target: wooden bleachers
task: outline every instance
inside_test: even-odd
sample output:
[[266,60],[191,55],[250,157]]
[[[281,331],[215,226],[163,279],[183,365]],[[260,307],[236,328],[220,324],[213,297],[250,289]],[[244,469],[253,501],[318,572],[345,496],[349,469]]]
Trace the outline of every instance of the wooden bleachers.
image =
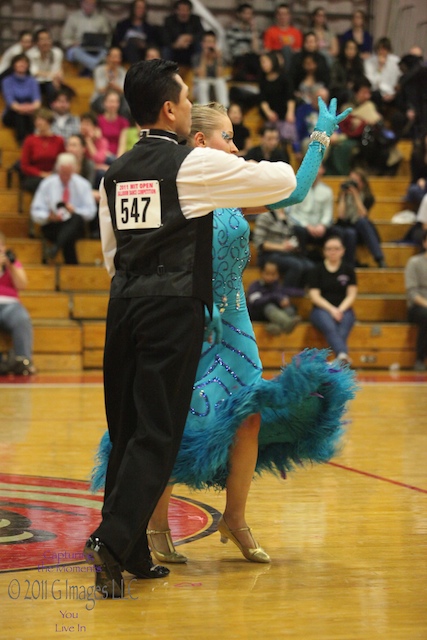
[[[8,238],[8,246],[12,247],[27,269],[29,287],[21,296],[21,300],[28,309],[33,320],[34,332],[34,363],[40,371],[73,370],[100,368],[102,364],[106,314],[108,301],[109,278],[102,264],[103,260],[100,241],[84,239],[77,243],[79,266],[64,265],[60,256],[50,265],[42,265],[43,241],[39,238],[29,238],[29,217],[30,195],[24,193],[22,213],[18,213],[18,183],[14,175],[11,188],[7,188],[7,170],[19,157],[19,152],[11,131],[0,127],[0,228]],[[399,363],[402,368],[413,366],[416,329],[406,322],[406,303],[404,286],[403,267],[414,252],[413,246],[398,244],[410,226],[390,223],[392,215],[405,207],[402,200],[408,184],[408,162],[411,146],[407,143],[400,143],[404,157],[398,176],[391,178],[370,178],[376,202],[370,215],[378,227],[388,268],[377,270],[367,249],[360,247],[357,254],[359,261],[368,264],[370,268],[358,270],[359,295],[355,307],[358,321],[350,337],[350,353],[356,367],[367,368],[389,367],[392,363]],[[275,370],[291,357],[305,347],[326,347],[322,337],[308,322],[311,305],[307,298],[294,300],[303,321],[292,334],[273,337],[266,333],[263,323],[254,323],[255,331],[264,367]],[[73,111],[80,114],[87,110],[93,87],[91,80],[78,77],[74,72],[67,76],[67,83],[75,88],[78,96],[73,103]],[[251,262],[244,274],[245,287],[259,275],[256,265],[256,252],[253,247]],[[256,109],[246,117],[246,124],[251,126],[254,144],[258,142],[257,129],[260,120]],[[327,177],[325,181],[333,190],[336,200],[343,177]],[[10,349],[10,337],[0,333],[0,350]]]

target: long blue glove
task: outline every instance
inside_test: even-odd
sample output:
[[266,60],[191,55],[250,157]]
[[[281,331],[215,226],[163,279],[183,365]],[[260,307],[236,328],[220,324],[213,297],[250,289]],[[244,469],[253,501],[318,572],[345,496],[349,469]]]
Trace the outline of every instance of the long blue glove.
[[205,306],[205,326],[204,341],[211,343],[220,344],[222,339],[223,329],[221,314],[216,304],[214,302],[212,312],[212,316],[210,315],[209,310]]
[[[268,209],[275,209],[285,207],[302,201],[306,196],[316,177],[326,149],[325,145],[318,141],[310,141],[307,152],[296,175],[297,185],[295,189],[289,197],[276,203],[267,205]],[[328,109],[324,101],[320,97],[318,98],[319,110],[319,116],[314,130],[324,132],[329,138],[337,128],[340,122],[348,116],[352,110],[350,107],[340,114],[336,116],[337,102],[336,98],[332,98]]]

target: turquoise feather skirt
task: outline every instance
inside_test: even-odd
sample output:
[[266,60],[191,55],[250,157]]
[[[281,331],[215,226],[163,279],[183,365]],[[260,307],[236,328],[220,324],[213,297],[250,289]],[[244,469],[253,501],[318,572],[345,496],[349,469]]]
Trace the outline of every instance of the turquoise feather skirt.
[[[306,349],[298,355],[272,380],[261,379],[253,384],[241,388],[218,404],[213,412],[203,422],[203,426],[189,414],[180,449],[174,468],[171,482],[185,484],[194,489],[213,488],[224,489],[228,473],[229,454],[238,429],[243,421],[252,414],[261,412],[261,424],[259,436],[259,448],[256,473],[270,472],[282,475],[308,463],[326,463],[340,451],[346,423],[345,415],[349,401],[354,397],[356,391],[355,374],[349,367],[335,366],[327,361],[328,350]],[[102,437],[92,475],[91,491],[103,489],[111,444],[107,431]]]

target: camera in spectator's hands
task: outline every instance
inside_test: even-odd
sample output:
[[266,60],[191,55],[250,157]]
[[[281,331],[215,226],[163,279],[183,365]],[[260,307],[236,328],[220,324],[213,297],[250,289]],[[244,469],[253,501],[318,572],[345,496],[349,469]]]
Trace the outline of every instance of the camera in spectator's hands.
[[11,264],[14,264],[16,260],[16,256],[15,254],[11,249],[7,249],[5,252],[5,254],[7,258]]
[[358,188],[358,184],[353,180],[349,180],[344,182],[340,185],[341,190],[346,191],[348,191],[351,187]]

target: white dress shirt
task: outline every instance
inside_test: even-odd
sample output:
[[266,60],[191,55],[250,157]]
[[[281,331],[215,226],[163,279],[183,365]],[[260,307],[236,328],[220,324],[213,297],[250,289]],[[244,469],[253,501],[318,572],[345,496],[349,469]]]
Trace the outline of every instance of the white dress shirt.
[[[218,208],[243,207],[258,207],[287,198],[296,189],[296,177],[293,169],[288,163],[262,161],[258,163],[247,162],[242,158],[212,148],[194,148],[181,164],[176,181],[181,209],[185,218],[190,219],[205,215]],[[105,188],[102,182],[100,189],[101,195],[99,213],[101,236],[105,265],[111,277],[115,274],[114,259],[116,249],[116,242],[110,216]]]

